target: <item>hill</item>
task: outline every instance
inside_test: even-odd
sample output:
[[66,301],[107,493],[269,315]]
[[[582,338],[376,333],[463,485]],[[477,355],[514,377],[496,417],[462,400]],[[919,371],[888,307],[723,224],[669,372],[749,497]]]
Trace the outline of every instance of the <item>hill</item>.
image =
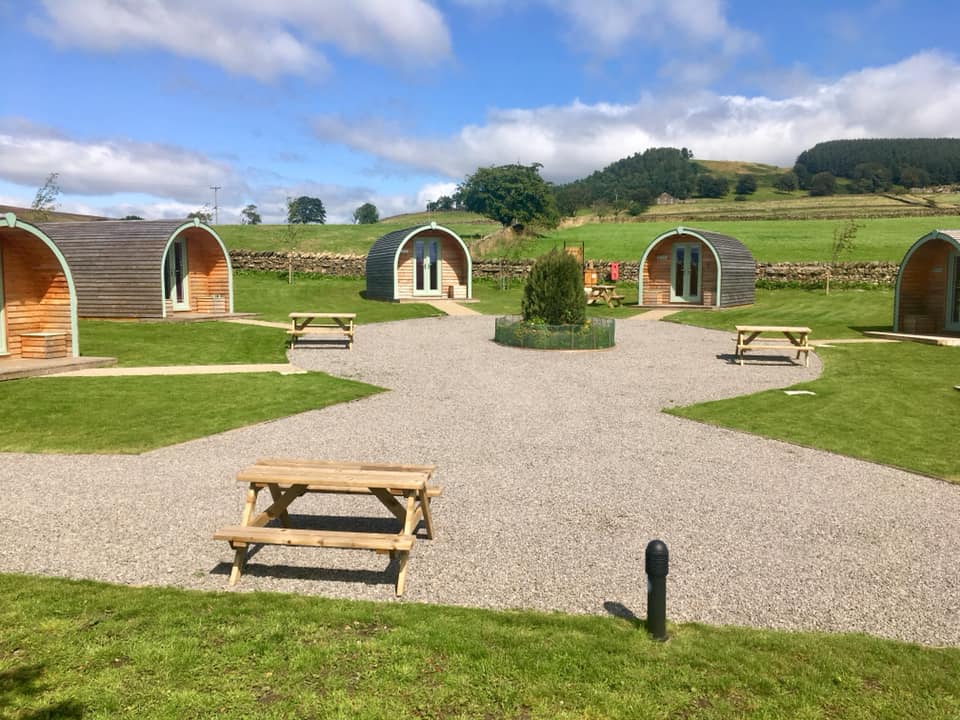
[[111,219],[106,217],[54,211],[46,213],[46,217],[40,217],[38,212],[29,208],[25,208],[5,205],[0,205],[0,214],[13,213],[19,218],[29,223],[42,222],[94,221]]

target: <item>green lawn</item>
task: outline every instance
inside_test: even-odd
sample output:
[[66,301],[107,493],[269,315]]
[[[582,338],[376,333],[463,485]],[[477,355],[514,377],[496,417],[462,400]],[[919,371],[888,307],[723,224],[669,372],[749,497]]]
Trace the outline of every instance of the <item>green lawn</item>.
[[339,718],[354,720],[496,719],[702,718],[816,718],[872,720],[945,719],[960,717],[960,650],[927,648],[863,636],[779,632],[689,624],[670,627],[671,639],[665,643],[652,642],[635,621],[611,617],[489,611],[405,603],[370,603],[265,593],[202,593],[166,588],[138,588],[0,574],[0,715],[11,718]]
[[171,322],[149,322],[145,323],[81,320],[78,325],[81,355],[115,357],[121,367],[145,366],[265,363],[286,363],[286,336],[283,330],[219,322],[177,323]]
[[[473,294],[476,302],[468,304],[469,308],[488,315],[520,315],[521,305],[524,280],[513,280],[502,290],[496,281],[484,280],[473,280]],[[623,306],[610,308],[604,305],[592,305],[587,308],[588,316],[597,317],[627,318],[645,312],[635,307]],[[625,296],[625,303],[636,303],[637,288],[635,283],[617,283],[618,293]]]
[[960,348],[931,346],[914,343],[849,344],[817,349],[825,368],[820,379],[790,387],[816,392],[814,396],[786,396],[782,390],[772,390],[743,397],[668,410],[672,414],[885,464],[960,482],[960,456],[954,450],[951,439],[952,429],[960,426],[960,393],[953,388],[960,383]]
[[253,373],[245,374],[117,377],[31,378],[0,383],[0,452],[100,453],[136,453],[371,395],[381,390],[366,384],[315,373],[282,376],[275,373]]
[[362,298],[366,285],[364,279],[348,278],[303,274],[295,274],[292,285],[286,273],[247,271],[234,272],[235,308],[236,312],[251,312],[259,314],[259,319],[286,322],[290,312],[298,311],[337,312],[357,312],[356,322],[360,324],[438,316],[445,314],[429,305],[418,303],[395,303]]
[[852,289],[832,290],[829,296],[822,290],[783,289],[771,290],[757,289],[755,304],[749,307],[725,309],[716,311],[698,310],[682,311],[668,317],[669,321],[709,328],[733,331],[737,324],[772,325],[801,325],[811,327],[811,340],[815,345],[818,339],[861,337],[864,330],[892,330],[893,306],[893,291],[891,287],[866,290]]
[[[667,221],[588,224],[578,227],[549,232],[535,242],[527,254],[534,258],[556,247],[584,242],[586,258],[638,262],[650,242],[660,234],[679,225],[710,230],[733,236],[744,243],[759,262],[829,261],[833,230],[843,221],[833,220],[684,221],[680,218]],[[960,217],[954,215],[937,217],[883,218],[861,220],[863,227],[857,234],[855,250],[842,258],[846,261],[883,261],[899,263],[906,251],[916,240],[933,229],[946,229],[960,227]],[[493,257],[499,255],[496,250],[487,254]]]

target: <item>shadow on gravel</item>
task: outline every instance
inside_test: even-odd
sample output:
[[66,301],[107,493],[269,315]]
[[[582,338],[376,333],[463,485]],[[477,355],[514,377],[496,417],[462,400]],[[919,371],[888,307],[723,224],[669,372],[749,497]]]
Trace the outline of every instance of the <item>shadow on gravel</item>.
[[[391,559],[383,571],[338,569],[270,564],[251,563],[248,557],[240,581],[236,587],[242,587],[245,579],[258,577],[285,580],[304,580],[355,583],[367,585],[395,585],[398,569],[398,560]],[[232,562],[220,562],[210,570],[210,575],[220,575],[228,579],[232,568]]]
[[[752,351],[749,356],[745,356],[744,361],[744,365],[756,365],[779,366],[783,365],[802,366],[802,362],[785,355],[769,355],[755,354]],[[724,353],[716,355],[717,359],[722,360],[731,365],[739,365],[739,359],[734,353]]]

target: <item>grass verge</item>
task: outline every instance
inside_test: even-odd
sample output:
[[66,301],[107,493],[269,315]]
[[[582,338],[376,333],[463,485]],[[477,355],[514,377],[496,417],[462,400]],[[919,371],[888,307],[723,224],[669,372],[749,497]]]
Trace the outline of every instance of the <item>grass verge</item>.
[[79,333],[82,355],[116,357],[120,367],[182,365],[280,363],[286,363],[286,336],[282,330],[264,327],[217,322],[177,323],[165,322],[147,323],[80,320]]
[[687,625],[672,626],[669,643],[651,642],[636,622],[612,617],[489,611],[414,604],[352,602],[276,594],[203,593],[165,588],[136,588],[16,575],[0,575],[0,709],[10,718],[345,718],[398,720],[432,718],[779,718],[936,719],[957,717],[960,712],[960,650],[927,648],[857,635],[829,635]]
[[858,344],[817,349],[825,368],[820,379],[790,387],[815,392],[813,396],[786,396],[782,390],[771,390],[743,397],[667,410],[671,414],[914,471],[958,482],[960,478],[960,457],[952,449],[949,438],[952,428],[960,427],[960,393],[953,388],[960,382],[960,348],[931,346],[912,343]]
[[866,330],[892,330],[893,306],[893,288],[877,288],[866,290],[852,289],[832,290],[829,296],[822,290],[783,289],[771,290],[757,289],[755,302],[752,306],[711,311],[699,310],[682,311],[667,317],[668,321],[715,329],[734,331],[736,325],[797,325],[810,327],[813,345],[819,339],[833,339],[861,337]]
[[74,378],[40,377],[0,383],[0,451],[70,453],[136,453],[363,397],[381,391],[373,386],[320,373],[281,376],[274,373],[212,375]]
[[356,322],[360,324],[438,316],[445,314],[430,305],[420,303],[396,303],[365,299],[361,294],[366,288],[364,279],[346,278],[295,273],[293,283],[289,282],[287,273],[248,271],[238,271],[234,273],[236,311],[259,313],[260,319],[283,322],[289,321],[288,314],[295,311],[338,312],[353,312],[357,314]]

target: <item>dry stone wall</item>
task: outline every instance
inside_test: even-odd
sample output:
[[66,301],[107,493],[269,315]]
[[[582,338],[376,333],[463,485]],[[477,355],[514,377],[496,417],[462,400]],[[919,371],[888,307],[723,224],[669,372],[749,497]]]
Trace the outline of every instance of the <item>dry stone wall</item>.
[[[365,257],[345,254],[231,250],[230,255],[233,268],[264,271],[302,272],[347,277],[363,277],[365,273]],[[757,263],[757,280],[773,283],[817,284],[825,280],[829,265],[825,263]],[[899,266],[895,263],[873,262],[845,262],[834,268],[831,282],[891,286],[895,283]],[[473,277],[490,279],[526,277],[532,265],[532,260],[494,259],[473,261]],[[619,279],[628,282],[637,282],[639,262],[620,262],[619,267]],[[605,279],[610,276],[610,262],[590,261]]]

